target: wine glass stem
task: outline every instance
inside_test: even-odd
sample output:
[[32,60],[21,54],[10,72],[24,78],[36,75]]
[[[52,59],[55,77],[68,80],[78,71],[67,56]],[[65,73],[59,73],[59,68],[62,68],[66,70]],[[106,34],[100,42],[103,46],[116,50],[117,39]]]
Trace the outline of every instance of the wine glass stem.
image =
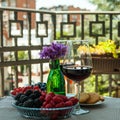
[[[74,115],[79,115],[84,114],[89,112],[89,110],[85,110],[81,109],[80,105],[79,101],[74,111],[73,112]],[[76,83],[77,89],[77,97],[80,101],[80,91],[81,93],[80,88],[80,82],[78,82]]]
[[77,89],[77,97],[79,101],[80,99],[80,82],[78,82],[76,83]]

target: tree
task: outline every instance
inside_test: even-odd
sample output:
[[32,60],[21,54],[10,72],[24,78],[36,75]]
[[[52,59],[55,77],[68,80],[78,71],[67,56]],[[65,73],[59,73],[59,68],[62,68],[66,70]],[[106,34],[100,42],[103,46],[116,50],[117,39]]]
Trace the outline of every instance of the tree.
[[[89,0],[89,2],[95,5],[96,5],[97,9],[96,7],[96,10],[101,11],[115,11],[119,11],[120,5],[120,0]],[[120,40],[117,33],[118,33],[117,29],[115,28],[118,28],[118,23],[120,20],[120,16],[115,14],[114,13],[114,12],[113,13],[112,18],[113,28],[112,26],[113,34],[112,39],[118,41]],[[106,37],[110,36],[109,35],[109,31],[110,33],[109,28],[110,27],[109,24],[110,20],[108,16],[109,15],[104,14],[106,15],[99,15],[99,21],[105,21],[105,23],[106,29],[105,27],[106,31],[105,29],[106,33]]]
[[115,11],[119,10],[120,6],[120,0],[89,0],[89,2],[97,6],[97,10],[110,11]]

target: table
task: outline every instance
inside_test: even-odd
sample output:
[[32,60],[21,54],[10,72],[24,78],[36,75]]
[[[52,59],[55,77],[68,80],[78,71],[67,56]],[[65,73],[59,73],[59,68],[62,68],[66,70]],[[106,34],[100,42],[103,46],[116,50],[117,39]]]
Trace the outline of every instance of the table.
[[[63,120],[120,120],[120,98],[118,98],[106,97],[104,103],[103,103],[99,105],[86,107],[86,109],[88,109],[91,111],[88,114],[80,115],[77,116],[73,115],[69,118]],[[13,102],[13,98],[9,96],[7,96],[1,99],[0,100],[0,119],[3,120],[29,120],[31,119],[26,119],[20,116],[20,114],[18,112],[11,104]]]

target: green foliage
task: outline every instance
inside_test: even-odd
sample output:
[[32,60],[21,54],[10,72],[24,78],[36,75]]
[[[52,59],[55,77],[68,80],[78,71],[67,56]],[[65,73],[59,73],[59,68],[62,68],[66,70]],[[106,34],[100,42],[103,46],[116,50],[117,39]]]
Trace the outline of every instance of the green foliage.
[[24,51],[18,51],[18,59],[23,60],[23,59],[27,59],[28,57],[28,53]]
[[[56,40],[62,40],[67,39],[62,37],[61,38],[61,33],[58,31],[56,34]],[[63,32],[63,33],[66,37],[68,34],[68,32]]]
[[96,76],[92,75],[84,81],[85,85],[84,83],[85,87],[83,88],[85,88],[85,92],[94,92],[95,90],[95,77]]
[[115,11],[119,10],[120,4],[120,0],[89,0],[89,2],[97,6],[97,10],[110,11]]
[[97,87],[98,93],[104,96],[109,96],[109,88],[108,90],[109,86],[109,75],[98,75],[97,80],[95,75],[91,75],[89,78],[84,81],[84,91],[87,92],[95,92],[95,88],[96,80],[98,81],[98,86]]
[[[120,0],[90,0],[88,1],[96,6],[96,10],[101,11],[119,11],[120,5]],[[112,28],[113,26],[112,31],[113,29],[112,34],[113,34],[112,39],[117,40],[115,41],[119,40],[117,32],[118,32],[116,28],[118,27],[118,23],[120,19],[120,17],[117,15],[113,13],[112,17],[112,21],[113,25]],[[99,14],[99,19],[98,17],[99,21],[105,21],[105,26],[106,38],[109,38],[110,28],[110,23],[109,16],[105,14],[106,15]],[[98,27],[96,27],[95,26],[93,30],[96,30],[94,29]],[[103,39],[102,37],[101,39]]]
[[[18,59],[21,60],[27,60],[28,58],[28,52],[24,51],[18,51]],[[24,65],[20,65],[20,71],[23,75],[24,69]],[[26,67],[28,66],[26,65],[25,65]]]

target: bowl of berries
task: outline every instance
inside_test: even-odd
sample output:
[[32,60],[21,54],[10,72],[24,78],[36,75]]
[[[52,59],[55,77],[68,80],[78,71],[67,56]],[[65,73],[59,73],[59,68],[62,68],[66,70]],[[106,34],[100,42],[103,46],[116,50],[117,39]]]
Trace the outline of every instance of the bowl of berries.
[[15,107],[18,111],[22,117],[33,119],[50,120],[60,119],[67,118],[71,116],[73,111],[76,106],[78,102],[78,99],[74,97],[68,97],[64,95],[59,95],[52,93],[54,92],[46,93],[46,91],[42,90],[39,88],[35,86],[30,87],[29,85],[29,87],[22,89],[21,87],[21,91],[19,90],[17,91],[20,91],[15,93],[15,91],[10,94],[13,94],[14,92],[14,97],[13,97],[15,101],[12,103],[13,107]]

